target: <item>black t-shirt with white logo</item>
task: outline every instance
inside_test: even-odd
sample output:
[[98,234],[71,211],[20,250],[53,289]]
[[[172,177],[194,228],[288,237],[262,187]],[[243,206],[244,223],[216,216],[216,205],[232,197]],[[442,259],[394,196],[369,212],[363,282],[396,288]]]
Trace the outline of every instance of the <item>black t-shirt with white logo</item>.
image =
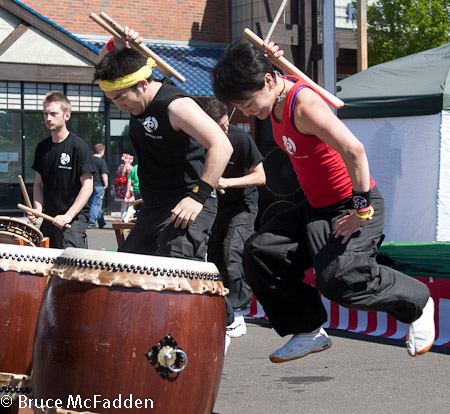
[[80,178],[84,173],[93,172],[96,170],[91,154],[87,145],[84,141],[73,133],[69,133],[68,137],[61,143],[54,143],[50,137],[40,142],[36,148],[34,161],[32,168],[42,176],[44,196],[44,213],[54,216],[66,213],[75,200],[81,188]]
[[171,102],[178,97],[191,97],[179,88],[169,84],[164,83],[142,115],[130,117],[130,124],[129,135],[138,158],[139,166],[140,191],[146,203],[153,206],[165,204],[172,196],[190,192],[201,176],[205,161],[205,149],[200,143],[181,130],[176,132],[172,127],[168,115],[168,107]]

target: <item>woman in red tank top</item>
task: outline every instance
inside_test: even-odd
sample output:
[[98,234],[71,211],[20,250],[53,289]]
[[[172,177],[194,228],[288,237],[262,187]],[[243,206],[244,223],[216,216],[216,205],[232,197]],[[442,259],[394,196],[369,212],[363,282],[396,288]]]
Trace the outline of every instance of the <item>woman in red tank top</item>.
[[[382,240],[385,215],[384,199],[370,175],[368,160],[363,145],[332,111],[318,93],[298,78],[278,74],[258,48],[248,41],[242,40],[231,45],[211,72],[214,93],[218,99],[241,110],[247,116],[255,116],[260,119],[271,118],[274,140],[289,156],[300,184],[307,198],[295,206],[280,213],[262,227],[246,243],[244,254],[245,277],[276,331],[282,336],[293,335],[287,343],[268,357],[273,362],[285,362],[328,349],[332,343],[322,326],[327,321],[327,314],[317,290],[329,299],[345,307],[360,310],[386,312],[408,325],[406,342],[408,353],[412,356],[421,355],[429,350],[434,340],[434,305],[428,289],[424,284],[391,268],[378,264],[376,260],[377,249]],[[304,271],[313,266],[316,273],[316,288],[304,283]],[[283,55],[271,42],[264,51],[268,54]]]

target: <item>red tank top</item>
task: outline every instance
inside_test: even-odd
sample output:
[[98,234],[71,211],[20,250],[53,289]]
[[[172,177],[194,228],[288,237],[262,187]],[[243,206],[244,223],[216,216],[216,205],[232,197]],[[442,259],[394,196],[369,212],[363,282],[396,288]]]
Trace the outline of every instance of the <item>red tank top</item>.
[[[298,89],[305,86],[313,89],[302,80],[294,76],[287,76],[287,82],[291,77],[297,81],[294,86],[289,92],[283,112],[282,121],[278,122],[271,113],[272,128],[275,141],[289,156],[302,189],[311,206],[315,208],[327,207],[338,203],[351,196],[353,186],[346,167],[340,154],[315,136],[302,134],[294,127],[293,110],[293,103]],[[370,189],[375,185],[371,177]]]

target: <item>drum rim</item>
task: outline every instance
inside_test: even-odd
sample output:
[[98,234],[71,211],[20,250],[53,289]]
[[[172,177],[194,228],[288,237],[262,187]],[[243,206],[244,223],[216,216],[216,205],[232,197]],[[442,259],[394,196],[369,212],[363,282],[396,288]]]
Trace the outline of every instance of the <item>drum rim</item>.
[[47,248],[15,245],[11,244],[0,244],[0,270],[5,272],[9,271],[13,271],[21,273],[28,273],[46,276],[50,275],[50,271],[55,262],[55,259],[64,251],[61,249]]
[[[4,234],[10,236],[17,236],[17,237],[33,246],[39,245],[39,240],[42,240],[44,237],[42,232],[35,226],[21,219],[13,217],[4,216],[0,216],[0,234]],[[6,231],[2,229],[2,225],[7,229],[11,228],[15,229],[15,227],[7,226],[3,223],[11,222],[16,224],[18,229],[20,229],[24,233],[29,234],[32,241],[24,237],[17,233],[6,230]],[[31,232],[27,232],[26,230],[31,228]],[[18,227],[23,225],[23,228]]]
[[[228,290],[224,287],[221,275],[214,264],[209,262],[202,262],[186,259],[135,254],[131,253],[100,251],[75,248],[67,248],[56,258],[55,263],[50,271],[51,275],[66,280],[90,283],[99,286],[134,288],[145,290],[185,292],[195,294],[209,294],[223,296],[228,295]],[[142,265],[148,261],[147,266]],[[153,260],[155,264],[149,262]]]

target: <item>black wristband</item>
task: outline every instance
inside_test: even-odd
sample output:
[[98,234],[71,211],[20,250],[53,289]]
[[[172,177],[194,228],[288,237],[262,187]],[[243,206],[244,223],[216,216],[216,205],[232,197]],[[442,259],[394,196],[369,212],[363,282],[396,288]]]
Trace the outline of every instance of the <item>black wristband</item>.
[[209,184],[202,180],[199,180],[189,195],[189,197],[190,197],[204,205],[214,188]]
[[353,208],[356,210],[362,209],[370,206],[371,204],[371,194],[370,190],[367,192],[360,192],[354,191],[352,192],[353,196],[352,195],[353,204]]

